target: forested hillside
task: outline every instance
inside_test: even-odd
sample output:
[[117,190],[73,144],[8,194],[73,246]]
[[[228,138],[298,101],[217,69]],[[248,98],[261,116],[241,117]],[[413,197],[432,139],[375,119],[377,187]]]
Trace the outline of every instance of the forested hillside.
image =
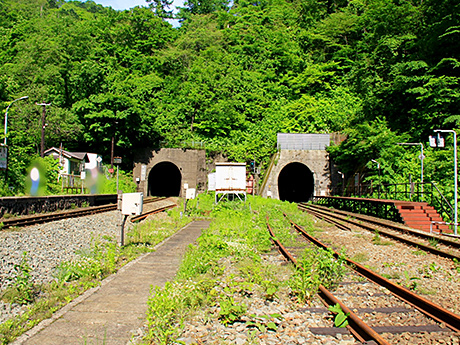
[[[237,0],[230,2],[223,0],[189,1],[180,12],[181,28],[174,28],[164,20],[163,1],[150,1],[151,8],[138,8],[128,11],[116,11],[91,2],[55,0],[2,0],[0,4],[0,99],[5,110],[12,100],[27,95],[29,99],[17,102],[9,109],[8,130],[11,175],[19,186],[24,167],[40,147],[41,107],[35,103],[52,103],[47,108],[46,147],[63,145],[66,150],[98,152],[109,158],[111,138],[115,138],[116,155],[124,156],[125,169],[130,170],[132,154],[138,147],[157,146],[181,147],[198,141],[204,143],[208,151],[224,151],[231,159],[265,164],[276,149],[276,132],[309,133],[328,133],[340,131],[349,135],[349,140],[339,147],[331,147],[331,153],[347,176],[364,169],[370,170],[369,160],[377,159],[382,167],[382,179],[387,182],[407,179],[408,173],[418,177],[420,164],[416,149],[398,146],[396,142],[420,142],[426,145],[433,128],[456,129],[460,122],[460,3],[456,0],[325,0]],[[425,163],[427,179],[450,182],[452,151],[427,151]],[[447,148],[452,147],[452,138],[447,136]]]

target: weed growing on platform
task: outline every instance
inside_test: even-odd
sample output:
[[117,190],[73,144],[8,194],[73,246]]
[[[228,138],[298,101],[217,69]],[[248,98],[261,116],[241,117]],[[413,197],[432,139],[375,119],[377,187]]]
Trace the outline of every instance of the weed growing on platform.
[[126,238],[126,247],[144,247],[148,248],[156,245],[176,232],[191,221],[189,218],[181,216],[179,206],[166,212],[167,216],[153,217],[134,225],[127,233]]
[[[149,331],[145,341],[153,343],[164,344],[176,342],[184,330],[186,320],[197,316],[201,320],[218,320],[225,325],[230,325],[235,322],[245,323],[251,332],[263,332],[276,330],[277,326],[275,316],[261,316],[247,315],[246,298],[256,297],[272,301],[282,296],[290,299],[290,277],[294,274],[291,265],[280,266],[268,263],[264,254],[270,251],[272,247],[267,229],[267,213],[270,218],[270,223],[277,237],[291,244],[295,244],[295,236],[291,230],[291,226],[283,215],[284,210],[296,223],[311,228],[313,223],[310,217],[298,211],[296,205],[275,200],[249,196],[246,203],[234,201],[213,204],[214,198],[212,194],[202,196],[197,206],[200,211],[193,211],[194,203],[190,203],[190,214],[206,214],[213,218],[212,224],[202,234],[195,245],[190,245],[184,256],[175,281],[166,285],[164,289],[155,289],[148,302],[147,322]],[[311,268],[320,270],[317,280],[331,286],[334,279],[339,279],[342,263],[331,263],[333,257],[330,252],[312,254],[320,259]],[[319,283],[315,282],[311,294],[318,288]],[[203,205],[208,205],[206,210]]]
[[91,247],[79,252],[79,256],[73,260],[60,263],[55,271],[55,280],[41,286],[34,286],[30,277],[31,270],[27,260],[27,255],[24,255],[21,264],[14,268],[18,272],[12,279],[11,287],[3,292],[2,299],[8,302],[26,304],[24,313],[12,319],[6,321],[0,325],[0,344],[6,344],[12,341],[20,335],[37,324],[42,320],[48,318],[56,311],[89,289],[99,285],[100,280],[115,272],[125,264],[141,254],[152,250],[154,246],[170,236],[190,220],[180,217],[179,211],[171,210],[168,215],[160,219],[148,221],[132,228],[127,235],[127,244],[123,247],[118,246],[115,238],[105,237],[93,240]]

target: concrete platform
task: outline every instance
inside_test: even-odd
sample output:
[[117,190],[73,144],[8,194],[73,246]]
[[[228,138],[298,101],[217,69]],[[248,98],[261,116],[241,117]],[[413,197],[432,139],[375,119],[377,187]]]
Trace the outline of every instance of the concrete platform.
[[195,241],[200,235],[202,230],[209,226],[210,221],[197,221],[191,223],[180,231],[157,246],[156,251],[144,255],[129,263],[115,274],[105,279],[99,287],[90,290],[54,314],[52,318],[43,321],[38,325],[18,338],[13,344],[42,345],[91,345],[95,344],[114,345],[123,345],[130,344],[134,334],[144,323],[151,286],[163,286],[168,281],[174,278],[187,246]]

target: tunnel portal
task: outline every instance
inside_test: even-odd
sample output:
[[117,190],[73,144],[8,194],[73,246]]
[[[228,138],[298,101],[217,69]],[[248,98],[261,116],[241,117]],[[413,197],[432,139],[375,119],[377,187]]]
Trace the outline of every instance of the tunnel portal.
[[292,202],[306,202],[312,197],[314,190],[314,177],[312,171],[304,164],[296,162],[285,165],[279,174],[278,181],[278,188],[280,200]]
[[161,162],[153,166],[149,174],[148,183],[148,196],[163,196],[167,197],[174,196],[180,196],[182,175],[180,171],[176,165],[170,162]]

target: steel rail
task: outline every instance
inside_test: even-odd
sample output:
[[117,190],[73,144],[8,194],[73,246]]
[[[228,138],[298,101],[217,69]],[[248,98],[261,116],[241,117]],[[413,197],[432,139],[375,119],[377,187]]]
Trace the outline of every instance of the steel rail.
[[177,204],[171,204],[173,205],[168,205],[160,208],[149,211],[140,215],[134,216],[131,218],[131,222],[136,222],[144,219],[148,217],[147,216],[158,213],[177,206]]
[[106,212],[118,209],[116,204],[110,204],[108,205],[96,206],[83,209],[66,211],[62,212],[56,212],[39,215],[25,216],[17,218],[10,219],[6,219],[2,220],[3,228],[26,226],[27,225],[39,224],[52,221],[57,220],[82,216],[105,212]]
[[[389,345],[389,343],[362,320],[351,310],[346,306],[321,284],[319,287],[321,298],[329,305],[335,305],[338,303],[344,313],[348,314],[348,320],[349,324],[347,328],[358,340],[362,342],[374,340],[378,344],[385,345]],[[282,255],[294,264],[298,268],[302,268],[298,264],[296,259],[291,255],[275,236],[270,226],[268,215],[267,217],[267,226],[272,240],[278,248]]]
[[426,315],[439,322],[443,323],[453,330],[460,333],[460,315],[455,314],[444,308],[414,293],[409,290],[398,285],[368,269],[362,265],[342,256],[309,234],[301,227],[289,220],[296,230],[300,232],[304,237],[313,243],[324,249],[332,250],[336,258],[340,257],[355,271],[366,278],[386,288],[394,295],[403,300]]
[[[447,258],[451,259],[455,259],[460,261],[460,256],[455,254],[450,253],[422,243],[416,242],[398,235],[387,232],[385,229],[379,229],[379,234],[398,241],[418,248],[436,255]],[[375,223],[373,219],[365,218],[361,218],[360,222],[352,219],[345,219],[336,215],[336,217],[344,221],[355,225],[373,232],[374,232],[376,227],[367,225],[362,223],[361,221],[364,221],[380,226],[394,228],[385,222],[375,221]],[[313,207],[315,213],[323,214],[330,216],[335,213],[328,210],[320,209]],[[308,212],[313,208],[309,205],[299,205],[299,208]],[[428,236],[427,239],[433,239],[437,240],[439,237]],[[412,235],[412,233],[405,230],[408,234]],[[406,228],[401,228],[400,232],[401,231]],[[452,243],[452,241],[448,241],[448,243]]]
[[[2,219],[0,224],[2,224],[2,229],[13,227],[18,227],[36,224],[40,224],[44,223],[68,218],[72,218],[106,212],[117,210],[118,204],[109,204],[107,205],[95,206],[71,210],[34,215],[8,219]],[[166,197],[154,197],[150,198],[146,198],[143,203],[150,203],[162,200]]]
[[332,217],[331,217],[320,212],[317,212],[313,210],[309,210],[305,209],[305,211],[321,219],[334,225],[343,230],[347,231],[351,231],[351,228],[341,223]]
[[356,213],[353,213],[336,209],[329,209],[329,208],[317,205],[312,205],[303,203],[299,203],[297,204],[305,208],[313,208],[317,211],[327,211],[344,216],[352,216],[353,218],[374,223],[382,226],[387,227],[399,232],[406,233],[428,240],[433,238],[439,241],[439,243],[456,248],[460,248],[460,241],[454,241],[450,239],[438,236],[433,236],[433,234],[413,229],[401,224],[394,222],[360,214]]

